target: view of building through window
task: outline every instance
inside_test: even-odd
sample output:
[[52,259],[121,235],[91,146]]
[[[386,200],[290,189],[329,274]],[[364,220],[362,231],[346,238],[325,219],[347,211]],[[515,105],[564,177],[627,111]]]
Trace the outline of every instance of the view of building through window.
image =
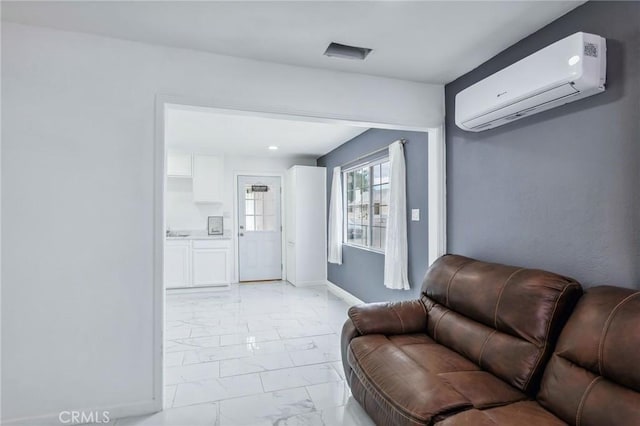
[[345,212],[344,241],[349,244],[380,250],[384,250],[386,233],[386,224],[388,213],[389,174],[389,159],[382,159],[344,172],[345,192]]

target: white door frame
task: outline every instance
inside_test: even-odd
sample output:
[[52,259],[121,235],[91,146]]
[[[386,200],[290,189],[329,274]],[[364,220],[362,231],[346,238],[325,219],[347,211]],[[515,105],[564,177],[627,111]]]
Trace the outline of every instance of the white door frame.
[[[153,336],[153,370],[154,374],[153,389],[154,408],[160,412],[163,408],[164,385],[163,380],[163,346],[165,293],[163,275],[165,231],[166,227],[164,198],[166,185],[166,172],[167,152],[165,140],[165,107],[169,104],[198,108],[209,108],[228,114],[247,115],[324,123],[345,124],[363,127],[424,132],[429,134],[428,176],[429,182],[429,206],[428,217],[430,234],[436,236],[436,241],[432,244],[430,238],[429,249],[429,263],[446,252],[446,177],[445,146],[443,126],[437,128],[401,125],[387,122],[366,122],[349,117],[326,114],[317,114],[282,107],[276,105],[262,106],[243,104],[235,104],[219,100],[176,95],[158,94],[155,100],[154,165],[154,199],[153,232],[154,245],[153,258],[154,283],[153,304],[154,331]],[[283,189],[286,180],[282,178]],[[283,251],[283,262],[286,257]],[[432,200],[438,202],[434,206]]]
[[235,263],[234,274],[235,272],[234,282],[239,282],[239,238],[237,238],[238,230],[238,176],[250,176],[279,177],[282,192],[280,198],[280,221],[282,228],[280,239],[281,243],[282,275],[282,280],[286,282],[286,258],[285,253],[286,245],[284,237],[286,230],[286,224],[284,219],[285,207],[284,201],[286,196],[285,180],[285,173],[273,172],[260,172],[252,171],[248,172],[234,171],[233,175],[234,185],[233,210],[233,224],[236,237],[234,240],[234,253]]
[[428,158],[428,231],[430,237],[428,243],[428,262],[430,266],[436,259],[445,254],[447,250],[446,229],[447,199],[446,201],[446,159],[445,136],[444,124],[436,128],[429,129]]

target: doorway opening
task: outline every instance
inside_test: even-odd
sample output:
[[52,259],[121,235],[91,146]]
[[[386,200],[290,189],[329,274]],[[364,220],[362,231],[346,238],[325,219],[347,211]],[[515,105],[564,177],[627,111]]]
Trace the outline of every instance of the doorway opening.
[[[317,168],[316,158],[374,127],[392,127],[387,124],[359,123],[333,119],[222,109],[204,105],[194,106],[176,99],[162,98],[158,101],[158,132],[157,171],[159,208],[156,212],[158,290],[156,302],[156,394],[167,408],[262,395],[279,389],[278,371],[283,374],[290,369],[296,373],[334,364],[338,356],[334,343],[340,320],[334,319],[337,302],[331,298],[327,301],[326,291],[287,285],[288,259],[291,244],[287,232],[287,192],[293,187],[288,170],[294,167]],[[298,194],[307,207],[320,198],[328,202],[325,184],[312,191]],[[298,272],[300,284],[319,285],[317,280],[305,280],[300,271],[309,270],[305,264]],[[339,377],[337,363],[329,376]],[[253,286],[256,281],[269,281],[267,286]],[[322,218],[326,218],[325,210],[314,208]],[[302,212],[300,217],[308,219],[312,215]],[[439,158],[430,152],[429,161]],[[306,332],[317,333],[312,340]],[[291,348],[297,349],[295,354],[286,352]],[[299,323],[305,327],[290,326]]]

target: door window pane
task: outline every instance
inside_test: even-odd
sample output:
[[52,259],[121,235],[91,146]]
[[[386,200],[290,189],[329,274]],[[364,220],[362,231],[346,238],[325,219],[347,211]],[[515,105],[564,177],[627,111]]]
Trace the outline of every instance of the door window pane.
[[252,215],[255,213],[254,206],[254,200],[250,199],[246,200],[245,201],[245,214],[248,215]]
[[246,222],[245,231],[279,231],[276,224],[277,202],[276,195],[273,188],[267,186],[266,191],[262,190],[254,190],[254,185],[245,185],[245,218]]
[[260,197],[256,196],[256,198],[254,201],[254,209],[256,215],[262,215],[263,213],[263,204],[262,197]]
[[255,231],[264,231],[264,217],[262,216],[256,215],[255,218]]
[[254,231],[255,229],[255,216],[251,215],[246,215],[245,218],[245,230],[248,231]]

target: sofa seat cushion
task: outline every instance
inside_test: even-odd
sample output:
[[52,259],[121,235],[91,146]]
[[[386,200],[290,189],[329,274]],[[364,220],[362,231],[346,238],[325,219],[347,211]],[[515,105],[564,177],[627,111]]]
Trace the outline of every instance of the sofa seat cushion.
[[352,389],[354,396],[361,404],[366,405],[366,401],[371,399],[384,410],[394,412],[397,417],[396,424],[429,424],[434,420],[459,411],[475,407],[480,408],[502,405],[526,399],[524,394],[489,373],[481,370],[478,366],[457,353],[437,343],[425,334],[412,334],[395,336],[373,335],[360,336],[353,339],[349,346],[348,361],[361,386]]
[[508,405],[484,410],[472,409],[447,418],[440,422],[436,423],[437,426],[540,426],[562,426],[567,424],[558,418],[534,401],[523,401]]

